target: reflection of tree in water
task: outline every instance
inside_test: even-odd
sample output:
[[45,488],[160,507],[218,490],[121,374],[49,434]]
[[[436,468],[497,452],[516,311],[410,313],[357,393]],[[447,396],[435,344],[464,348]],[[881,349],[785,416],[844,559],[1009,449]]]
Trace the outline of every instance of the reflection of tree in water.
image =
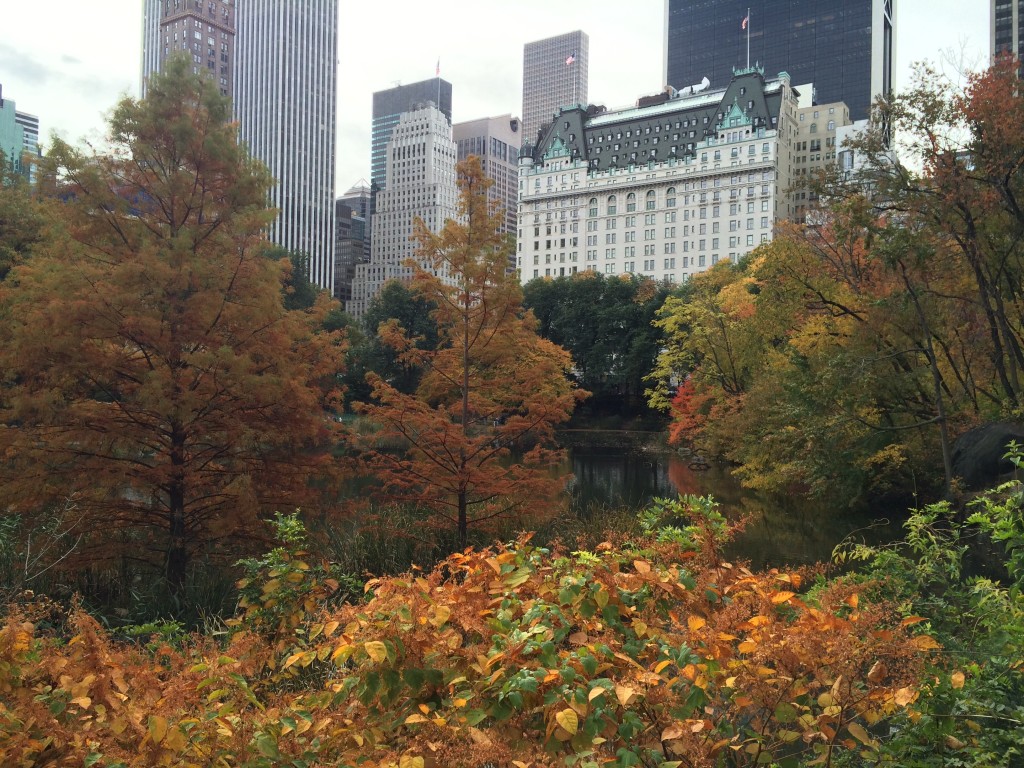
[[823,508],[798,499],[769,499],[742,488],[725,466],[712,465],[706,470],[692,468],[690,458],[671,452],[655,451],[621,438],[616,446],[604,440],[600,445],[573,445],[564,467],[575,475],[570,487],[575,507],[583,518],[589,519],[591,510],[597,508],[642,507],[653,497],[683,494],[712,495],[730,521],[747,517],[747,525],[728,549],[730,557],[750,561],[755,568],[829,561],[834,546],[850,534],[872,543],[891,541],[900,534],[899,524],[875,525],[873,519],[832,508]]

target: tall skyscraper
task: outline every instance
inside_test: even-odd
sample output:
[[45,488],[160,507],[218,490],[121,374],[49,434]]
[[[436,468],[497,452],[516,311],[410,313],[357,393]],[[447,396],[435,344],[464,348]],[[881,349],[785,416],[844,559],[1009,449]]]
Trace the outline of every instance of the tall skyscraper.
[[587,103],[587,94],[589,51],[589,37],[583,32],[578,30],[572,32],[528,43],[524,46],[523,67],[522,120],[524,142],[535,144],[540,127],[549,122],[560,107]]
[[177,51],[185,51],[191,54],[196,72],[205,71],[217,80],[220,92],[227,96],[233,95],[234,48],[235,40],[235,0],[143,0],[142,35],[143,39],[140,87],[140,92],[144,97],[149,77],[161,69],[165,59]]
[[414,233],[413,221],[418,217],[433,232],[439,231],[446,221],[458,217],[458,190],[456,178],[456,150],[449,118],[433,105],[402,114],[386,147],[386,186],[377,192],[377,207],[373,217],[370,262],[356,265],[350,301],[346,302],[346,310],[355,317],[362,317],[371,301],[388,280],[408,280],[413,271],[404,262],[416,254],[416,244],[409,239]]
[[337,62],[338,0],[305,0],[301,3],[276,0],[246,0],[237,17],[234,110],[242,140],[248,145],[249,151],[266,165],[278,183],[271,191],[271,204],[281,212],[268,232],[271,241],[290,250],[305,253],[310,257],[310,280],[323,288],[332,289],[334,279]]
[[712,88],[727,86],[735,69],[746,68],[749,30],[749,65],[759,64],[771,72],[788,71],[794,84],[814,83],[817,103],[846,102],[853,120],[867,118],[874,96],[891,92],[894,55],[894,0],[686,0],[665,0],[665,82],[679,90],[708,78]]
[[1024,35],[1024,0],[990,0],[990,52],[993,58],[1002,53],[1011,53],[1018,56],[1020,49],[1020,42]]
[[431,79],[378,91],[373,94],[372,113],[371,158],[371,187],[376,190],[386,186],[387,168],[385,151],[393,130],[403,113],[413,111],[430,104],[434,104],[451,124],[452,117],[452,84],[438,77]]
[[523,142],[520,120],[509,115],[485,118],[460,123],[453,125],[453,135],[457,148],[457,158],[460,162],[471,155],[480,156],[483,171],[495,183],[488,191],[489,200],[498,200],[504,210],[506,219],[503,231],[514,234],[516,230],[516,215],[518,195],[518,164],[519,148]]

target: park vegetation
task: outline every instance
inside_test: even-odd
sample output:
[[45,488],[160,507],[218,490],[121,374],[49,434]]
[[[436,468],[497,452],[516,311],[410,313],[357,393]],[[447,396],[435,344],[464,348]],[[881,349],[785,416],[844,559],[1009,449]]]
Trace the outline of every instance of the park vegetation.
[[[526,525],[558,518],[552,435],[591,388],[602,397],[637,400],[646,375],[652,401],[672,414],[672,435],[734,460],[750,486],[836,497],[950,485],[949,441],[968,425],[1019,415],[1022,334],[1019,98],[1011,67],[979,74],[960,95],[923,83],[887,105],[889,122],[923,158],[919,174],[897,164],[875,134],[863,140],[870,194],[842,179],[822,180],[821,226],[786,230],[741,265],[720,265],[672,293],[645,280],[578,276],[519,289],[478,160],[460,164],[461,216],[434,234],[419,224],[416,278],[384,292],[361,327],[309,284],[302,256],[267,247],[266,171],[244,153],[215,88],[178,58],[138,102],[127,98],[112,112],[109,153],[88,155],[56,141],[34,190],[3,179],[0,196],[0,764],[15,766],[151,766],[455,768],[686,768],[1015,765],[1024,760],[1024,485],[1010,481],[965,505],[923,504],[906,517],[903,540],[882,547],[844,541],[831,564],[755,571],[725,553],[742,521],[727,519],[709,496],[657,499],[632,514],[625,530],[527,533]],[[398,558],[374,574],[354,565],[367,550],[418,536],[434,542],[425,561]],[[586,323],[629,333],[615,347],[590,344]]]

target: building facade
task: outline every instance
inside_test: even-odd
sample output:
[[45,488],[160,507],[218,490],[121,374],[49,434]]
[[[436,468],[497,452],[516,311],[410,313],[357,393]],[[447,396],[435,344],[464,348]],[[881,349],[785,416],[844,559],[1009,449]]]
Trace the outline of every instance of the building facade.
[[[877,95],[891,93],[894,58],[895,0],[673,0],[665,0],[665,82],[680,90],[707,77],[713,87],[723,87],[730,81],[732,69],[757,63],[770,71],[787,71],[794,84],[814,82],[817,103],[846,102],[854,120],[869,118],[870,105]],[[742,28],[749,9],[746,29]]]
[[344,303],[350,301],[356,265],[368,262],[370,255],[370,240],[369,236],[371,191],[369,186],[364,180],[360,180],[336,200],[336,227],[335,280],[334,296]]
[[393,129],[386,153],[386,186],[376,193],[376,211],[373,215],[370,262],[356,265],[350,300],[344,306],[353,317],[361,317],[384,284],[390,280],[409,280],[414,271],[405,263],[416,255],[413,221],[419,217],[432,232],[438,232],[446,221],[458,217],[458,190],[456,178],[456,148],[449,118],[435,106],[429,105],[418,110],[404,113]]
[[235,0],[143,0],[141,81],[140,92],[144,97],[149,77],[162,69],[164,59],[176,52],[186,52],[192,57],[194,72],[206,72],[217,81],[221,95],[233,96],[235,28]]
[[809,215],[817,208],[818,197],[808,184],[827,167],[836,167],[838,163],[838,139],[844,128],[852,124],[848,107],[842,102],[828,104],[801,106],[796,111],[796,134],[793,149],[792,190],[793,218],[797,223],[806,223]]
[[992,58],[1008,52],[1018,57],[1020,50],[1020,42],[1024,35],[1024,0],[990,0],[990,51]]
[[436,106],[451,125],[452,115],[452,84],[438,77],[431,79],[374,92],[372,102],[371,150],[371,188],[378,189],[385,187],[387,179],[386,149],[393,130],[404,113],[419,109],[429,104]]
[[522,110],[522,134],[525,141],[533,144],[537,142],[539,128],[551,121],[552,117],[561,107],[587,103],[588,95],[589,37],[583,32],[579,30],[525,44],[523,59]]
[[272,242],[292,251],[309,254],[311,282],[332,291],[334,280],[338,0],[306,0],[301,3],[284,3],[277,0],[247,0],[238,15],[234,91],[234,115],[239,124],[240,139],[247,144],[250,153],[264,163],[278,183],[270,191],[270,204],[280,212],[267,233]]
[[38,140],[39,132],[39,120],[36,116],[17,110],[15,101],[4,97],[1,83],[0,86],[0,148],[8,172],[19,174],[33,182],[35,178],[35,163],[28,161],[28,155],[37,158],[41,155]]
[[523,284],[537,277],[558,277],[588,270],[611,274],[635,274],[677,284],[725,259],[735,262],[773,236],[775,222],[795,214],[790,198],[798,100],[786,72],[767,81],[759,68],[738,70],[727,87],[689,95],[667,94],[641,99],[635,108],[616,111],[577,107],[561,110],[536,147],[524,147],[520,158],[517,265]]
[[516,230],[518,187],[518,157],[523,138],[520,120],[509,115],[505,115],[458,123],[453,126],[453,138],[456,143],[458,162],[472,155],[480,157],[484,174],[495,182],[488,191],[488,199],[497,201],[505,212],[505,223],[501,231],[514,234]]

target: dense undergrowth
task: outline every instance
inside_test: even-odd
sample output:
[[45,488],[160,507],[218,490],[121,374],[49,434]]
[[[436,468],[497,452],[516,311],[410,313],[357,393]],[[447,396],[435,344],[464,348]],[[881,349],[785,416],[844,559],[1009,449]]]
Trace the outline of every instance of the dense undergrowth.
[[[882,549],[848,547],[841,556],[859,566],[853,574],[829,580],[816,570],[754,572],[719,555],[731,529],[708,498],[657,502],[639,518],[640,536],[609,539],[586,551],[539,547],[524,536],[511,544],[456,553],[429,571],[371,580],[364,587],[307,558],[302,549],[306,532],[296,515],[277,517],[279,547],[245,563],[237,614],[218,630],[192,635],[159,624],[133,641],[124,633],[112,634],[80,607],[64,614],[52,603],[24,598],[11,604],[0,636],[0,752],[4,766],[80,765],[269,766],[494,766],[1013,765],[1024,737],[1022,695],[1021,490],[1014,485],[984,499],[964,526],[941,505],[911,515],[905,544]],[[1008,549],[1007,577],[1003,583],[963,575],[964,536],[981,530]]]

